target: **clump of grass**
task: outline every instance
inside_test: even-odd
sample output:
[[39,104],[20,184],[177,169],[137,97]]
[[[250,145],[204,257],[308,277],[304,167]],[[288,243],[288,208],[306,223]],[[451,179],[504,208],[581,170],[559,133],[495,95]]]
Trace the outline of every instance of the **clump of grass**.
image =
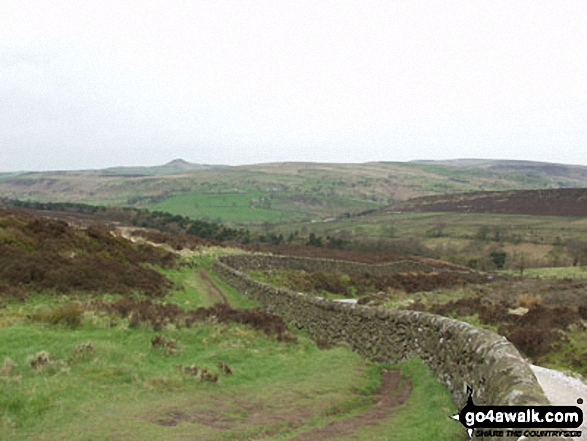
[[17,368],[17,364],[10,358],[6,357],[1,367],[0,368],[0,375],[9,375]]
[[218,374],[214,374],[210,372],[206,369],[202,369],[201,373],[200,374],[200,381],[205,381],[209,382],[216,383],[218,382],[219,376]]
[[125,297],[112,302],[99,300],[92,302],[89,306],[90,309],[105,311],[110,314],[117,315],[123,318],[128,318],[130,327],[137,328],[144,323],[149,325],[155,330],[159,330],[171,323],[175,323],[179,328],[179,319],[184,313],[183,309],[177,305],[172,303],[165,304],[154,302],[150,300],[142,300]]
[[30,360],[30,364],[32,369],[36,370],[40,370],[44,367],[55,361],[55,359],[46,351],[40,351]]
[[278,341],[291,342],[296,341],[296,337],[288,331],[287,326],[282,318],[259,308],[251,309],[238,309],[225,304],[217,304],[207,308],[201,307],[194,310],[186,311],[174,303],[160,303],[149,300],[141,300],[130,298],[122,298],[112,302],[99,300],[91,302],[87,308],[99,310],[125,318],[128,318],[130,327],[137,328],[144,324],[157,331],[169,325],[174,325],[176,329],[180,329],[184,323],[186,327],[192,327],[195,323],[204,321],[220,323],[241,323],[263,331],[266,335],[275,337]]
[[78,344],[73,347],[73,355],[68,361],[71,365],[85,358],[90,354],[93,354],[95,350],[94,344],[91,340],[83,343]]
[[[210,372],[207,368],[200,368],[194,364],[187,366],[180,365],[176,367],[180,373],[190,375],[198,379],[202,382],[206,382],[217,383],[219,378],[219,374]],[[229,373],[232,373],[231,369]]]
[[28,316],[28,318],[33,321],[46,323],[56,325],[61,323],[71,327],[77,327],[82,323],[84,310],[80,304],[76,303],[70,303],[56,307],[40,309]]
[[153,348],[161,347],[165,355],[173,355],[182,352],[182,350],[179,346],[178,342],[174,339],[159,335],[152,338],[151,343]]
[[227,375],[231,375],[233,372],[232,368],[228,365],[225,363],[220,363],[219,362],[218,367],[221,371],[222,372]]
[[74,347],[74,353],[82,355],[86,353],[90,353],[94,351],[95,348],[93,342],[89,341],[82,343],[75,346]]
[[518,302],[519,306],[531,309],[538,305],[540,305],[542,300],[540,295],[531,295],[527,293],[523,293],[525,294],[521,294],[518,298]]
[[28,294],[22,287],[13,285],[9,285],[4,283],[0,283],[0,306],[3,298],[24,301],[28,299]]

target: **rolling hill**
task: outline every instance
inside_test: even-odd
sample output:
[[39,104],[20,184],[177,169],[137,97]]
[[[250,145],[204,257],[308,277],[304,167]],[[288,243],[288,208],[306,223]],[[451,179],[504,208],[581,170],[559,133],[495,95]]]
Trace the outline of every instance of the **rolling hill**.
[[439,195],[415,198],[383,209],[383,213],[415,213],[438,212],[479,213],[513,214],[522,215],[557,216],[587,216],[587,188],[573,189],[519,190],[495,192],[479,192],[456,194]]
[[587,187],[587,167],[520,161],[469,160],[402,162],[375,162],[356,164],[287,162],[236,166],[217,166],[193,164],[179,159],[157,167],[121,167],[99,170],[32,172],[0,175],[0,197],[41,201],[68,202],[142,207],[191,217],[244,225],[272,223],[305,222],[343,217],[358,213],[377,209],[418,197],[484,191],[547,189]]

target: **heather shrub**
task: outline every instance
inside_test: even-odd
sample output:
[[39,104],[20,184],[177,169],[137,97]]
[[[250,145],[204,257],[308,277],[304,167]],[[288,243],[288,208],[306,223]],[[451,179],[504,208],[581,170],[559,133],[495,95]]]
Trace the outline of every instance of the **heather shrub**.
[[231,322],[244,324],[251,326],[255,329],[263,331],[267,335],[274,336],[280,341],[292,341],[296,339],[288,332],[287,326],[281,317],[270,313],[262,309],[236,309],[224,304],[217,304],[209,308],[200,308],[187,312],[186,326],[191,327],[196,321],[213,319],[223,323]]
[[560,331],[552,329],[529,325],[515,327],[510,331],[504,332],[509,340],[522,352],[528,356],[535,358],[546,354],[558,348],[562,336]]
[[128,294],[138,291],[150,296],[160,296],[165,294],[171,286],[169,280],[159,273],[144,265],[156,265],[162,267],[171,267],[176,260],[172,254],[148,245],[137,245],[125,239],[116,236],[106,227],[92,226],[85,230],[76,229],[61,221],[34,216],[28,213],[18,212],[9,215],[4,211],[0,211],[0,218],[10,230],[10,236],[19,240],[0,241],[0,297],[26,298],[26,292],[35,291],[49,291],[68,293],[79,290],[95,293],[114,293]]

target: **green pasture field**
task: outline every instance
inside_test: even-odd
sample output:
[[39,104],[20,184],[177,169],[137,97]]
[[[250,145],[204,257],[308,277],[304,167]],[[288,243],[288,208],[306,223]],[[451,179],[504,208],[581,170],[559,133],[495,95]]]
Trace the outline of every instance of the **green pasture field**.
[[148,209],[164,211],[197,219],[206,218],[212,220],[219,220],[223,222],[257,222],[270,221],[281,222],[291,217],[296,213],[270,208],[263,208],[259,202],[256,207],[252,208],[250,201],[254,199],[260,199],[262,195],[254,192],[238,193],[191,193],[175,195],[157,204],[147,206]]
[[[279,341],[245,325],[200,321],[190,328],[169,325],[157,332],[146,325],[132,327],[127,319],[86,309],[79,326],[52,325],[27,318],[37,312],[72,303],[82,304],[98,297],[80,293],[67,296],[43,293],[33,295],[25,302],[4,299],[0,319],[0,440],[176,440],[189,438],[201,440],[292,439],[308,430],[326,426],[331,422],[357,415],[372,407],[371,395],[379,385],[382,367],[400,369],[403,381],[410,381],[412,390],[408,400],[387,417],[372,425],[361,427],[336,439],[395,440],[465,440],[465,430],[447,417],[457,410],[448,395],[420,360],[414,359],[396,366],[386,366],[370,362],[342,346],[320,351],[304,333],[291,329],[296,341]],[[190,265],[164,272],[179,285],[164,301],[173,302],[187,309],[211,305],[220,291],[234,307],[255,307],[254,303],[219,281],[212,271],[210,256],[190,258]],[[217,383],[202,381],[177,367],[195,365],[220,375]],[[168,354],[150,342],[158,334],[176,342],[177,350]],[[49,362],[34,369],[31,363],[44,351],[49,357]],[[221,372],[218,363],[226,363],[232,370],[231,376]],[[115,294],[98,298],[106,300],[118,298]]]
[[319,203],[313,204],[296,203],[288,198],[297,196],[291,193],[280,193],[276,194],[248,191],[243,193],[238,192],[203,193],[195,192],[174,195],[159,203],[146,206],[149,210],[160,210],[196,219],[218,220],[224,223],[235,224],[287,223],[295,220],[321,218],[329,216],[338,216],[344,212],[354,213],[381,206],[375,202],[337,196],[325,196],[318,199]]

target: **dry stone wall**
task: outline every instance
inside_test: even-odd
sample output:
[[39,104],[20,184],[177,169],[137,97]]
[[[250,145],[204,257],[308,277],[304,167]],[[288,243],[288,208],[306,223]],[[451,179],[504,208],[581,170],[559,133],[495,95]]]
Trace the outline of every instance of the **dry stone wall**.
[[220,257],[215,264],[215,270],[224,280],[236,287],[244,294],[259,301],[269,310],[282,316],[288,321],[307,331],[316,339],[334,343],[347,343],[355,350],[372,359],[391,361],[396,361],[415,356],[421,357],[453,393],[458,403],[466,398],[466,383],[475,389],[478,404],[490,403],[495,404],[548,403],[532,372],[517,350],[504,338],[494,333],[474,327],[459,321],[423,312],[395,310],[353,305],[322,299],[274,286],[251,279],[241,271],[259,269],[291,269],[311,271],[366,272],[397,272],[422,268],[420,263],[408,261],[395,262],[387,265],[369,265],[321,259],[287,258],[280,256],[259,255],[243,256],[236,255]]
[[243,260],[242,256],[223,256],[222,261],[228,265],[241,271],[252,270],[276,270],[280,269],[297,270],[301,270],[309,272],[338,272],[348,274],[362,274],[366,273],[376,276],[388,275],[392,273],[396,273],[410,271],[431,272],[435,269],[430,265],[410,260],[402,260],[385,264],[373,265],[327,259],[313,259],[289,256],[276,256],[260,254],[254,254],[252,255],[247,255]]
[[[256,255],[222,256],[214,263],[216,273],[225,281],[235,287],[243,294],[260,302],[268,310],[283,317],[287,321],[310,334],[312,338],[332,344],[346,344],[355,351],[373,360],[385,362],[394,362],[413,357],[420,357],[452,394],[454,400],[459,408],[466,403],[466,386],[470,385],[474,390],[474,400],[477,405],[491,404],[500,405],[544,405],[549,403],[530,368],[514,346],[501,336],[456,320],[422,312],[376,308],[331,301],[273,286],[250,278],[241,271],[255,269],[304,269],[310,271],[329,269],[342,272],[364,271],[368,265],[355,265],[349,262],[327,261],[316,259],[284,258],[280,256]],[[403,271],[421,263],[405,261],[390,264],[383,268],[372,267],[369,271]]]

